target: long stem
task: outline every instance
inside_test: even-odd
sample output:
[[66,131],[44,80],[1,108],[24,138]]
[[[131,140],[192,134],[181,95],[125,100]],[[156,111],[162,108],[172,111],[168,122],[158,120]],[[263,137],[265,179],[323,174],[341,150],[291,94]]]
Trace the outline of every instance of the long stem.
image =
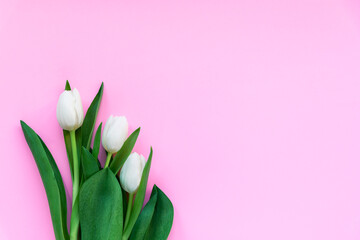
[[76,240],[78,239],[79,225],[79,216],[78,211],[79,206],[78,201],[77,202],[74,206],[72,210],[70,224],[70,239],[72,240]]
[[108,152],[107,155],[106,163],[105,164],[104,168],[107,168],[110,162],[111,156],[112,154]]
[[124,229],[126,228],[131,214],[133,199],[134,193],[129,193],[129,197],[127,210],[126,215],[124,227]]
[[72,206],[74,206],[76,198],[78,194],[79,188],[79,164],[77,150],[75,132],[75,130],[71,131],[70,130],[71,143],[72,147],[73,159],[74,180],[73,183],[73,195]]
[[70,239],[73,240],[77,240],[79,224],[78,211],[78,206],[79,205],[75,206],[75,202],[78,195],[79,189],[79,163],[77,151],[77,147],[75,134],[75,130],[71,131],[70,132],[71,144],[72,148],[73,158],[73,170],[74,172],[73,189],[72,212],[71,216],[70,231]]

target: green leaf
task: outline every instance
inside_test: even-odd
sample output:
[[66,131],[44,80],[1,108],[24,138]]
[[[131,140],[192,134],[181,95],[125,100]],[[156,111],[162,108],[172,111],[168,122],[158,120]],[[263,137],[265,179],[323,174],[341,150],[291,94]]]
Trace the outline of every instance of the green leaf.
[[140,127],[134,131],[126,140],[121,148],[117,153],[114,158],[111,162],[109,168],[114,172],[112,173],[117,174],[131,153],[132,150],[135,144],[137,139],[140,132]]
[[89,151],[92,138],[92,136],[99,108],[102,97],[104,84],[102,83],[97,94],[88,109],[83,122],[82,127],[82,146],[86,147]]
[[154,185],[154,187],[152,191],[151,196],[148,202],[145,206],[143,210],[141,212],[135,224],[130,237],[130,240],[135,240],[139,239],[143,240],[150,225],[154,213],[157,200],[157,192]]
[[102,127],[102,123],[99,124],[101,125],[99,125],[95,135],[93,147],[92,151],[92,155],[93,155],[95,159],[98,159],[99,152],[100,148],[101,132]]
[[63,227],[63,231],[65,236],[68,236],[67,221],[67,203],[65,190],[61,175],[56,164],[54,159],[49,150],[41,138],[37,135],[42,144],[43,147],[47,155],[50,164],[51,164],[59,190],[60,199],[61,205],[62,223]]
[[99,171],[99,169],[97,161],[91,153],[84,147],[82,147],[82,164],[84,180],[85,181],[89,178],[94,174]]
[[66,80],[65,90],[69,90],[67,91],[71,90],[71,87],[68,80]]
[[174,214],[174,209],[172,204],[168,197],[155,185],[154,184],[154,189],[156,189],[158,195],[156,204],[155,209],[151,223],[146,235],[145,236],[144,240],[150,240],[154,239],[161,240],[166,240],[169,234],[172,227]]
[[173,223],[174,211],[173,206],[171,202],[165,194],[154,184],[150,199],[145,206],[135,224],[130,237],[130,240],[166,240],[170,232]]
[[81,233],[81,239],[88,240],[116,240],[121,239],[123,226],[122,195],[120,186],[115,176],[110,169],[105,168],[92,176],[84,183],[80,191],[79,200],[79,210]]
[[61,175],[53,158],[50,152],[41,139],[24,121],[20,121],[23,132],[30,149],[37,165],[46,192],[50,210],[55,236],[57,240],[68,240],[69,236],[66,223],[67,214],[66,201],[66,196],[64,187]]
[[142,175],[141,181],[135,197],[134,203],[129,220],[129,221],[124,232],[124,238],[128,238],[129,237],[133,227],[141,211],[143,204],[145,196],[148,179],[149,174],[151,165],[153,151],[151,147],[149,156],[144,168]]

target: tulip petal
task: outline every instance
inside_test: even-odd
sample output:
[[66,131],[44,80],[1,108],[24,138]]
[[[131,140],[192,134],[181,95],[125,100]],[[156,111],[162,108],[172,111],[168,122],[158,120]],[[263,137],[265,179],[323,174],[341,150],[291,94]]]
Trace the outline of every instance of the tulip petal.
[[137,189],[140,183],[141,178],[143,169],[143,164],[140,155],[135,152],[131,154],[130,155],[123,166],[120,173],[120,182],[123,189],[129,193],[134,193]]
[[153,152],[152,148],[151,147],[149,156],[143,171],[141,180],[140,185],[136,194],[133,207],[129,221],[123,234],[126,239],[130,236],[131,233],[137,219],[141,211],[143,204],[145,196],[148,179],[149,174],[150,170]]
[[76,125],[81,126],[83,124],[84,118],[84,113],[82,104],[80,95],[77,89],[75,88],[72,93],[73,93],[74,105],[74,111],[76,115]]
[[114,153],[120,150],[122,146],[125,141],[128,134],[128,123],[125,117],[123,116],[115,116],[115,117],[111,115],[108,119],[106,123],[104,128],[102,141],[103,145],[107,152],[112,153]]
[[[70,136],[70,132],[67,130],[63,130],[64,139],[65,145],[66,150],[69,163],[69,166],[72,179],[73,181],[73,159],[71,141]],[[77,129],[75,133],[76,137],[77,149],[81,149],[81,127]],[[70,84],[67,80],[66,83],[65,90],[71,90]],[[78,159],[80,159],[81,155],[81,151],[78,151]],[[81,171],[80,174],[81,176]]]

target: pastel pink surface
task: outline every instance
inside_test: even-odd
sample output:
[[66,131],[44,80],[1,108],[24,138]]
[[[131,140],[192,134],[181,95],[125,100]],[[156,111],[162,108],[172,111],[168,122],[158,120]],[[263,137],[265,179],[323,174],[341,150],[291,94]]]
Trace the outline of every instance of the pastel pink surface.
[[151,144],[155,150],[148,188],[156,183],[171,199],[175,207],[175,217],[170,239],[317,240],[353,240],[360,238],[360,30],[360,4],[356,1],[178,1],[76,1],[33,1],[0,1],[0,35],[1,127],[0,144],[2,152],[0,174],[0,239],[9,240],[27,239],[48,240],[54,237],[46,195],[35,163],[27,146],[18,121],[23,119],[42,137],[55,157],[65,182],[67,193],[71,197],[71,180],[61,130],[56,119],[56,103],[67,79],[79,90],[86,110],[103,80],[105,87],[97,125],[111,114],[127,116],[131,131],[141,125],[142,130],[135,150],[147,156]]

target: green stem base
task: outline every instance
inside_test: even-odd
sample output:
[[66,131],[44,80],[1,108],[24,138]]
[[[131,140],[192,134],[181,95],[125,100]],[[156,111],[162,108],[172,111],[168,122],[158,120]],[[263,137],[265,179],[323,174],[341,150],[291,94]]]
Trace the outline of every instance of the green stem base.
[[107,168],[109,165],[112,154],[108,152],[107,155],[106,162],[104,168]]
[[134,194],[133,193],[129,193],[128,205],[126,215],[124,227],[124,231],[126,228],[131,214],[133,199]]
[[72,210],[70,225],[70,239],[73,240],[77,240],[78,238],[79,224],[79,216],[78,201],[77,201],[79,189],[79,161],[77,151],[77,146],[76,141],[75,130],[71,131],[70,132],[71,144],[72,148],[73,158],[73,168],[74,172],[73,189]]

